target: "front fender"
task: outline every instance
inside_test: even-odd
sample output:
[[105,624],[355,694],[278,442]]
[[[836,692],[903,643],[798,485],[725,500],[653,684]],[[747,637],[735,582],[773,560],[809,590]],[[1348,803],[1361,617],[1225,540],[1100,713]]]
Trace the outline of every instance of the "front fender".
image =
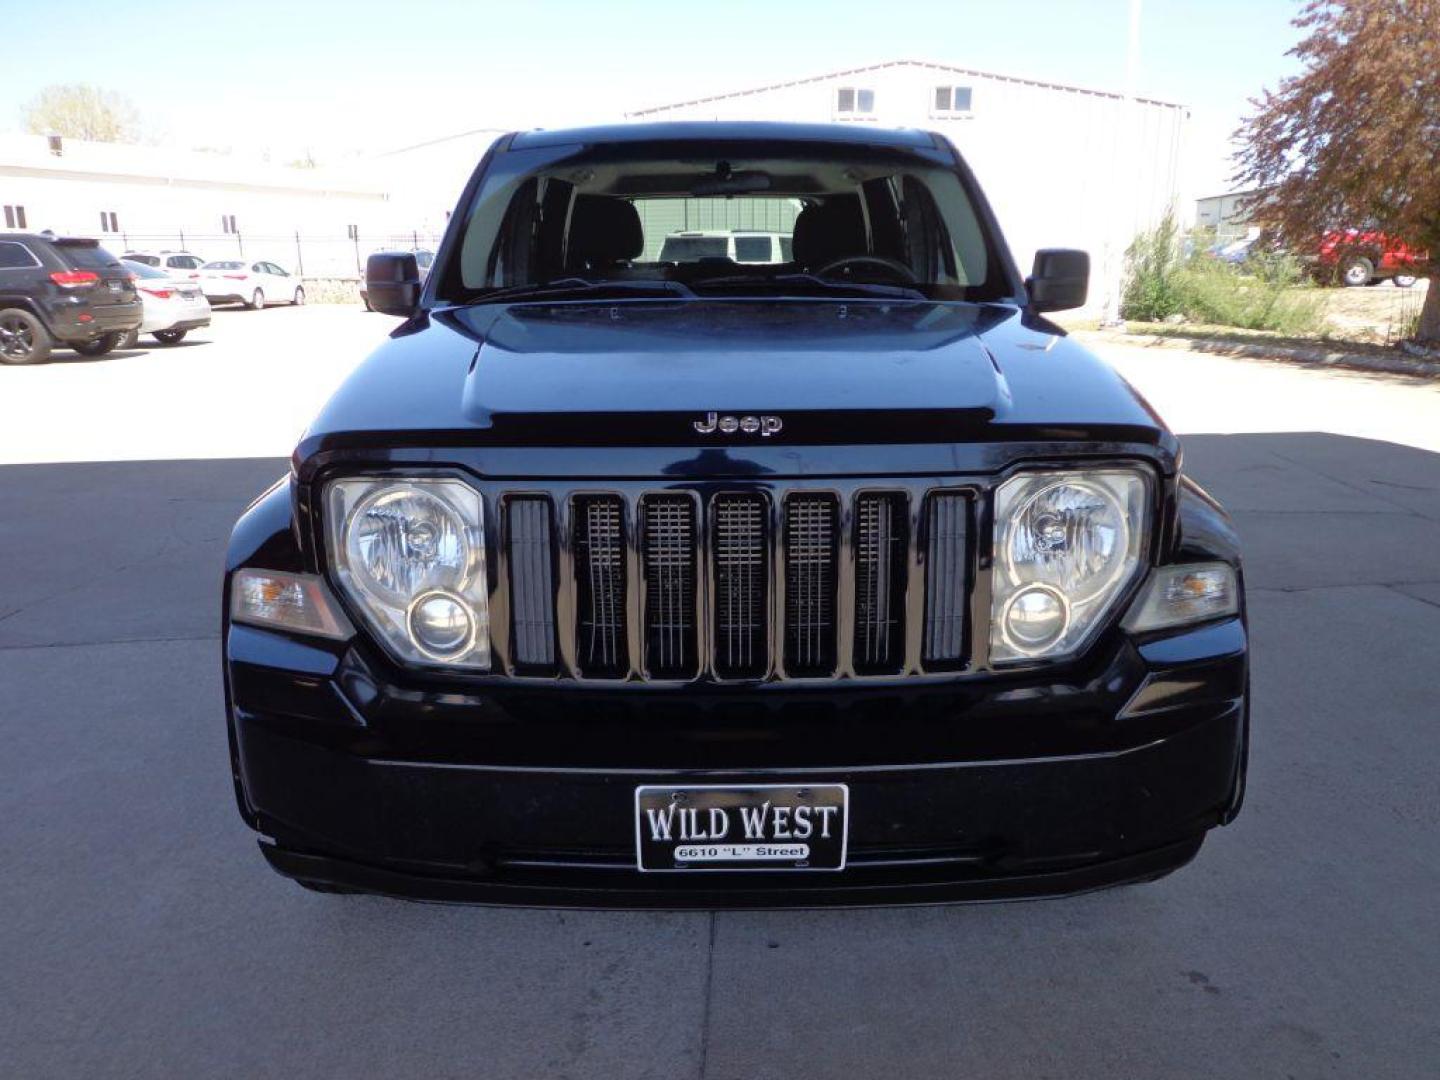
[[1181,476],[1178,488],[1178,525],[1173,562],[1202,561],[1222,561],[1239,568],[1241,564],[1240,541],[1232,520],[1220,504],[1199,485],[1187,476]]
[[288,475],[279,479],[248,506],[235,524],[227,547],[226,564],[227,575],[242,566],[258,566],[270,569],[303,572],[302,558],[293,510],[293,477]]

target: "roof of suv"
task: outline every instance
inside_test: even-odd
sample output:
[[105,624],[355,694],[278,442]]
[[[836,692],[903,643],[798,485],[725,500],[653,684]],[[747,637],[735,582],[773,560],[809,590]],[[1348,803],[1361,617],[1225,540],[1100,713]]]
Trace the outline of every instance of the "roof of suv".
[[0,239],[13,241],[32,242],[67,245],[72,246],[98,246],[100,241],[87,237],[61,235],[49,233],[6,231],[0,231]]
[[568,129],[526,131],[517,134],[510,145],[516,149],[580,143],[585,144],[667,141],[761,140],[845,143],[872,146],[934,148],[937,142],[930,133],[916,129],[888,129],[863,125],[766,122],[762,121],[685,121],[613,125]]

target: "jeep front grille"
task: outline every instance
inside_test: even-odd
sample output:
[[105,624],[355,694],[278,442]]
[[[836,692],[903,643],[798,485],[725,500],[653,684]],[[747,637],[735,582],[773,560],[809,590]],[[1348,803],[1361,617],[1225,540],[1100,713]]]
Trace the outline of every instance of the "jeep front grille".
[[882,672],[898,670],[903,659],[901,655],[903,603],[905,580],[905,500],[903,494],[861,494],[857,500],[855,552],[855,606],[854,661],[857,671]]
[[785,546],[785,670],[794,674],[828,674],[834,668],[836,623],[834,616],[836,605],[835,587],[838,533],[836,500],[828,494],[793,494],[786,499]]
[[624,504],[620,498],[612,496],[587,496],[576,499],[576,595],[578,614],[578,656],[581,672],[587,675],[623,675],[628,668],[626,544],[624,530]]
[[508,535],[507,550],[513,619],[514,654],[517,665],[543,668],[555,664],[555,638],[553,570],[554,552],[551,537],[551,507],[548,498],[530,496],[513,498],[508,503]]
[[670,677],[689,677],[697,671],[695,573],[696,551],[695,503],[689,496],[646,496],[643,502],[645,589],[646,670],[653,676]]
[[967,569],[966,534],[969,501],[962,495],[947,493],[934,493],[927,500],[928,509],[926,555],[926,585],[923,659],[931,663],[954,663],[961,660],[965,622]]
[[763,676],[768,666],[768,564],[766,543],[768,506],[763,495],[718,495],[712,507],[715,620],[713,659],[716,672],[723,677]]
[[508,594],[508,635],[494,642],[500,668],[518,676],[683,682],[925,675],[966,666],[973,552],[967,543],[972,502],[969,489],[847,484],[760,483],[738,490],[695,484],[658,491],[623,483],[613,492],[570,492],[552,484],[543,493],[507,492],[501,583]]

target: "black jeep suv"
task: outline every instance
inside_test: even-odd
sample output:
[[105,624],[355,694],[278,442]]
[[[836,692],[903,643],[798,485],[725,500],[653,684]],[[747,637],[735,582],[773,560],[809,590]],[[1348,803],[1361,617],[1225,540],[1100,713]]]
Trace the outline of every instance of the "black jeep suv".
[[142,304],[131,276],[117,258],[92,239],[53,236],[48,234],[0,233],[0,363],[19,364],[42,362],[56,344],[68,346],[85,356],[98,356],[110,351],[142,322]]
[[[926,132],[759,124],[669,124],[515,134],[500,139],[473,174],[423,287],[411,253],[372,256],[366,277],[372,305],[406,319],[345,382],[295,449],[292,471],[248,508],[232,534],[224,590],[223,654],[232,767],[240,810],[273,867],[312,889],[507,903],[680,906],[878,903],[1048,895],[1158,877],[1184,864],[1241,807],[1248,731],[1248,643],[1237,539],[1222,509],[1182,473],[1178,440],[1120,377],[1042,316],[1084,302],[1089,263],[1082,252],[1045,250],[1022,280],[972,175],[949,142]],[[788,261],[660,260],[664,236],[686,228],[791,234]]]

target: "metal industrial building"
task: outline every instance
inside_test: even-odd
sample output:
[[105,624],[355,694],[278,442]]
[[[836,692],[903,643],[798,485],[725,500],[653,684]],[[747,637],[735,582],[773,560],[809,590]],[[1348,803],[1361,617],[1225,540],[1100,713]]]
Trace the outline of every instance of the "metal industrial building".
[[1066,245],[1090,251],[1097,267],[1123,251],[1138,230],[1154,224],[1169,209],[1176,209],[1188,110],[1174,103],[931,62],[897,60],[636,110],[627,115],[633,121],[746,119],[854,123],[939,130],[955,143],[975,171],[997,213],[1018,261],[1027,271],[1034,249]]
[[401,238],[414,227],[380,187],[356,182],[327,171],[286,167],[219,154],[131,144],[89,142],[42,135],[2,135],[0,141],[0,225],[8,229],[52,230],[58,233],[96,237],[115,250],[145,247],[185,248],[210,258],[267,257],[310,274],[355,273],[357,236],[373,247],[392,233]]
[[[760,119],[939,129],[955,142],[975,170],[1024,270],[1038,247],[1069,246],[1089,250],[1095,265],[1094,307],[1116,291],[1121,255],[1137,231],[1155,223],[1167,209],[1177,209],[1187,109],[1174,103],[931,62],[897,60],[633,110],[625,117],[631,121]],[[354,273],[366,253],[379,247],[433,243],[471,170],[499,131],[490,126],[354,160],[334,169],[288,168],[214,154],[144,146],[74,142],[37,136],[0,136],[0,225],[95,235],[111,246],[185,246],[214,258],[263,247],[265,255],[311,274]],[[788,232],[788,222],[682,220],[647,223],[647,236],[661,237],[672,228],[759,228]]]

